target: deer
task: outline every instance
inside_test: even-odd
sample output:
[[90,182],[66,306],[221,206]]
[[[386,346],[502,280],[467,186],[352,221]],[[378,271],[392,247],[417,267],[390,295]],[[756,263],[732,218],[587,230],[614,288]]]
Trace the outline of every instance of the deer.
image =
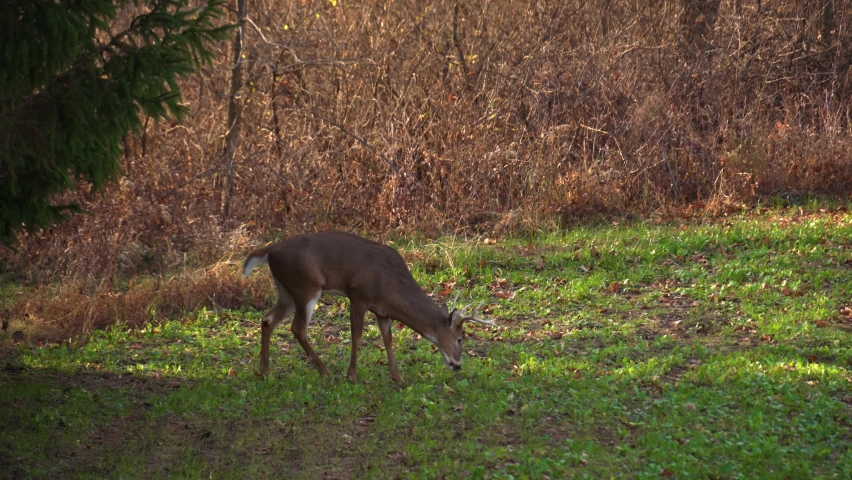
[[437,305],[418,285],[401,255],[392,247],[352,234],[340,232],[322,232],[300,235],[257,249],[248,255],[243,264],[243,276],[247,277],[257,265],[268,264],[277,297],[276,304],[261,318],[260,374],[269,377],[270,338],[277,325],[284,319],[294,314],[290,330],[320,374],[332,379],[328,370],[308,341],[307,329],[317,303],[323,294],[347,296],[350,301],[351,348],[347,376],[354,383],[357,379],[357,354],[367,312],[374,313],[387,355],[391,377],[398,383],[403,381],[393,354],[391,320],[397,320],[434,344],[451,370],[461,370],[464,333],[463,325],[469,321],[495,326],[494,321],[479,319],[456,308],[449,312]]

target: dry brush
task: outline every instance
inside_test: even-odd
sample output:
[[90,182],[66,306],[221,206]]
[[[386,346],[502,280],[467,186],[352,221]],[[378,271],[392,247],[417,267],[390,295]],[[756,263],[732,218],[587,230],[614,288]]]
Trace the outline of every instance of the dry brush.
[[[184,93],[192,114],[184,124],[150,123],[143,134],[125,138],[125,175],[102,196],[73,195],[92,213],[21,241],[19,253],[3,252],[8,269],[30,283],[45,284],[60,278],[84,294],[120,290],[137,274],[161,275],[189,266],[200,267],[227,252],[245,252],[252,243],[295,232],[336,228],[379,236],[403,232],[508,232],[563,225],[582,219],[688,211],[712,213],[770,196],[822,193],[845,197],[852,184],[849,110],[852,12],[846,3],[832,0],[726,1],[677,0],[645,1],[402,1],[390,2],[249,0],[240,43],[222,43],[217,64],[184,82]],[[242,78],[232,87],[234,60],[238,60]]]

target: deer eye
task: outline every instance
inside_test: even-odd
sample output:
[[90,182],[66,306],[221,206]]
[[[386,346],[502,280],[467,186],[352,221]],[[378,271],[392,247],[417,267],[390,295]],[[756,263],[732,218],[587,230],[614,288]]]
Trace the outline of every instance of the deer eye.
[[457,340],[457,344],[460,345],[462,345],[463,340],[462,338],[458,338]]

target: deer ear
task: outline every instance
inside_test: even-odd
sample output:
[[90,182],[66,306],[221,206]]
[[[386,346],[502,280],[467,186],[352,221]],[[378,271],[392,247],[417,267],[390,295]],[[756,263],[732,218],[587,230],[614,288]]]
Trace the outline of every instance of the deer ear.
[[458,329],[462,328],[465,321],[461,313],[458,309],[454,309],[449,315],[450,323],[452,328]]

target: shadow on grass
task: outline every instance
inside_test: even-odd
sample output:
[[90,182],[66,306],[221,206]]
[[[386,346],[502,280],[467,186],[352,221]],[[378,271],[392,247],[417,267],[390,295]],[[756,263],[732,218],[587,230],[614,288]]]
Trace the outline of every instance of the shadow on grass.
[[295,419],[290,412],[281,412],[280,418],[259,418],[247,415],[207,415],[196,412],[169,413],[170,397],[198,391],[200,382],[173,377],[156,377],[81,371],[71,372],[23,367],[15,356],[6,356],[0,374],[0,429],[3,433],[0,443],[0,478],[32,478],[88,476],[138,478],[193,477],[210,475],[231,477],[264,476],[348,478],[358,470],[359,456],[348,444],[366,436],[371,417],[343,425],[300,414]]

